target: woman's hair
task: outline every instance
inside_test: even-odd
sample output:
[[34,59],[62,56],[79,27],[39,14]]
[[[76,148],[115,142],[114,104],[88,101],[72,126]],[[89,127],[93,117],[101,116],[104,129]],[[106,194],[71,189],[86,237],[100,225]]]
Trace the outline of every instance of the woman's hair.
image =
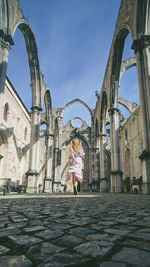
[[80,139],[76,138],[75,137],[72,141],[72,146],[74,150],[79,151],[82,149],[82,141]]

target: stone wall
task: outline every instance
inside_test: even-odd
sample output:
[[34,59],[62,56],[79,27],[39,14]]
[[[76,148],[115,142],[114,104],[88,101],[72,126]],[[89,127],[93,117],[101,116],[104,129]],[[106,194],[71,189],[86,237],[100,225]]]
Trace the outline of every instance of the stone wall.
[[132,178],[132,177],[136,177],[137,178],[141,176],[142,176],[142,169],[141,160],[138,158],[141,153],[143,148],[142,139],[142,134],[141,115],[141,111],[139,106],[131,115],[120,130],[120,144],[121,154],[121,169],[123,173],[123,178],[127,177],[128,176]]
[[0,162],[0,188],[5,183],[12,181],[15,185],[19,184],[26,183],[25,173],[28,169],[29,156],[30,134],[30,129],[31,125],[30,120],[30,114],[25,107],[9,80],[7,79],[5,83],[5,90],[3,95],[2,93],[2,108],[1,113],[0,136],[0,153],[1,157]]

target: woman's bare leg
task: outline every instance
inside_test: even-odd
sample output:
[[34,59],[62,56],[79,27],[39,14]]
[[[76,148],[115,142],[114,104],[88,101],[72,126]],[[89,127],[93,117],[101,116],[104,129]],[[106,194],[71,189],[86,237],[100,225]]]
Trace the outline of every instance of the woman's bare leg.
[[76,195],[77,194],[76,183],[76,178],[74,173],[72,173],[72,181],[74,193]]

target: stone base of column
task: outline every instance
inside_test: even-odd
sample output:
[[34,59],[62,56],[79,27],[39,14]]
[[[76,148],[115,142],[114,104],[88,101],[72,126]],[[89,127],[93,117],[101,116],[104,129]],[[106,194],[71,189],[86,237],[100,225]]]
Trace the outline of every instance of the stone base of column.
[[150,194],[150,150],[144,150],[140,156],[138,157],[141,159],[142,163],[142,182],[143,180],[142,187],[142,192],[145,194]]
[[123,192],[122,176],[122,172],[119,170],[115,170],[117,171],[111,171],[110,179],[111,183],[110,181],[111,184],[110,191],[112,193],[118,193]]
[[45,178],[44,183],[44,192],[48,193],[52,193],[52,179],[50,178]]
[[53,185],[53,192],[58,193],[62,191],[61,182],[54,182]]
[[27,188],[26,192],[29,193],[38,193],[38,182],[37,184],[38,180],[38,177],[39,173],[35,170],[29,170],[26,174],[28,182],[27,184]]
[[108,184],[108,178],[100,178],[100,190],[99,191],[104,193],[105,191],[105,193],[108,192],[109,185]]

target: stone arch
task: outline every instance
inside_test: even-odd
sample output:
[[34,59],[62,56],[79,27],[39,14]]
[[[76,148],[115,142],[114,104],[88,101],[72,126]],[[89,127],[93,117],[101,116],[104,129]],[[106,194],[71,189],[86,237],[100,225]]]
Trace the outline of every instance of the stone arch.
[[65,110],[75,103],[79,103],[85,107],[89,112],[91,116],[92,119],[93,117],[92,110],[90,108],[85,102],[79,99],[75,99],[73,100],[72,100],[66,104],[64,108],[63,108],[61,113],[61,117],[63,117],[64,113]]
[[131,31],[127,25],[125,27],[125,25],[121,27],[121,29],[117,35],[115,39],[113,48],[112,65],[111,75],[110,94],[110,104],[111,108],[113,106],[117,107],[118,103],[118,89],[120,76],[120,72],[122,60],[122,56],[124,47],[125,40],[127,36]]
[[133,102],[131,102],[123,98],[119,97],[118,99],[118,103],[125,107],[131,114],[138,106],[139,105]]
[[124,73],[129,69],[135,66],[136,66],[136,57],[131,57],[129,58],[125,59],[127,60],[122,61],[120,71],[120,78],[118,79],[121,79]]
[[39,63],[37,46],[34,34],[32,29],[29,23],[24,19],[19,19],[15,25],[13,29],[12,36],[13,37],[15,33],[17,28],[21,31],[23,35],[25,40],[28,57],[29,66],[30,72],[31,81],[32,95],[32,106],[41,108],[41,76],[40,67]]

